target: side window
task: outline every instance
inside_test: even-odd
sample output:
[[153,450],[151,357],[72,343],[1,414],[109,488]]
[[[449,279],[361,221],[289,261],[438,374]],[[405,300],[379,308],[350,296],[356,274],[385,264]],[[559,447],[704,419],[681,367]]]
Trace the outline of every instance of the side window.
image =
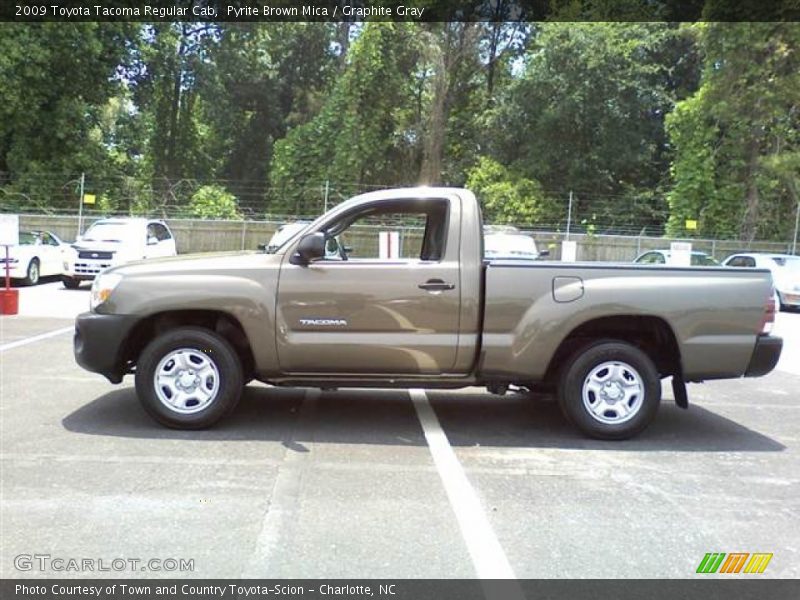
[[43,244],[51,246],[56,246],[58,245],[54,238],[48,233],[44,231],[41,235],[41,237]]
[[448,202],[444,200],[406,201],[401,200],[384,203],[371,207],[363,212],[349,215],[327,227],[325,231],[328,241],[326,259],[361,260],[414,260],[437,261],[443,257],[446,237]]
[[650,252],[643,255],[637,262],[641,264],[664,264],[665,261],[663,256],[657,252]]
[[733,267],[755,267],[755,261],[752,257],[742,256],[736,256],[729,261],[726,265]]
[[170,231],[162,224],[158,223],[151,224],[154,229],[154,235],[159,241],[163,241],[171,239]]

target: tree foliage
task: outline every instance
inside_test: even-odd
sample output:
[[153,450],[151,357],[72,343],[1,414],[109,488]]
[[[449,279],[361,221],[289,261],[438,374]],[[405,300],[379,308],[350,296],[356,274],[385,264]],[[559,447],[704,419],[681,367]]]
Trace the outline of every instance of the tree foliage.
[[[800,187],[800,24],[794,23],[515,22],[512,2],[501,0],[489,7],[495,17],[487,22],[241,23],[0,23],[0,205],[5,209],[62,210],[77,206],[80,173],[86,173],[86,191],[102,198],[107,211],[222,215],[312,214],[354,192],[397,185],[471,185],[479,195],[489,219],[540,227],[564,224],[569,191],[574,192],[573,223],[604,232],[664,232],[684,236],[686,219],[699,220],[699,236],[788,239]],[[588,4],[557,2],[561,19],[640,18],[641,2],[604,0]],[[720,3],[707,4],[708,11],[722,11]]]
[[207,185],[200,188],[192,195],[189,207],[190,214],[195,217],[203,219],[241,219],[242,217],[235,197],[220,186],[214,185]]
[[357,185],[390,184],[403,181],[416,171],[409,150],[418,134],[411,119],[403,109],[413,101],[413,83],[417,52],[414,23],[367,23],[356,41],[351,45],[347,63],[317,116],[310,121],[291,130],[284,139],[277,141],[269,180],[275,189],[270,210],[276,213],[276,207],[294,208],[305,198],[307,186],[330,180],[353,183]]
[[798,158],[800,144],[800,28],[795,24],[749,23],[726,24],[710,23],[694,26],[705,51],[702,85],[694,95],[678,104],[668,120],[668,130],[675,153],[672,169],[674,185],[669,195],[670,215],[668,230],[675,235],[684,234],[685,219],[698,219],[700,236],[739,237],[745,240],[776,235],[789,236],[790,220],[786,218],[797,204]]
[[488,157],[481,157],[476,165],[469,173],[467,179],[467,187],[475,193],[482,206],[484,217],[488,222],[499,223],[511,223],[528,227],[557,227],[563,215],[563,206],[556,200],[547,197],[538,182],[515,173],[496,161]]

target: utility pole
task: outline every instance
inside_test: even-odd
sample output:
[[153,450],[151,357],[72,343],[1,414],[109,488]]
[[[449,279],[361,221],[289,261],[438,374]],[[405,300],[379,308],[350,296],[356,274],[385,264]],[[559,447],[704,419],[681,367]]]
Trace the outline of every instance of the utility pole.
[[83,207],[84,193],[85,177],[85,173],[82,172],[80,180],[80,188],[79,211],[79,215],[77,236],[81,236],[82,226],[82,217]]
[[323,214],[327,212],[328,208],[329,188],[329,180],[326,179],[325,185],[324,200],[324,207]]
[[800,224],[800,199],[798,199],[796,210],[796,216],[795,223],[793,240],[792,249],[792,254],[796,256],[797,252],[798,226]]
[[573,199],[573,192],[574,191],[570,190],[569,197],[568,210],[568,214],[566,230],[566,240],[569,240],[570,235],[571,219]]

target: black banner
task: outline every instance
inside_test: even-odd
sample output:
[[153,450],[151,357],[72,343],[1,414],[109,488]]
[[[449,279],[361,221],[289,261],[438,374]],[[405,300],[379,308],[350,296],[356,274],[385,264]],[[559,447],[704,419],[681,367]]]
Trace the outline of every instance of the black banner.
[[53,21],[62,22],[97,21],[163,22],[176,21],[329,21],[333,22],[374,20],[385,21],[627,21],[800,21],[800,0],[635,0],[598,2],[594,0],[143,0],[0,0],[0,20],[19,22]]
[[542,600],[594,600],[605,598],[620,600],[781,600],[800,597],[800,580],[770,580],[755,576],[751,578],[709,579],[699,575],[697,579],[675,580],[380,580],[232,580],[119,580],[33,579],[0,581],[0,598],[10,600],[269,600],[274,598],[316,600],[355,600],[369,598],[384,600],[513,600],[517,599]]

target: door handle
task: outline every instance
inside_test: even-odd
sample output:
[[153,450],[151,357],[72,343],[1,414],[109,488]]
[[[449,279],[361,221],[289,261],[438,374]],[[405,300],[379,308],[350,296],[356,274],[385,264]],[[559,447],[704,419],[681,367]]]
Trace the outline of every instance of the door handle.
[[428,291],[442,291],[451,290],[455,288],[454,284],[447,283],[440,279],[431,279],[426,282],[418,285],[419,288]]

